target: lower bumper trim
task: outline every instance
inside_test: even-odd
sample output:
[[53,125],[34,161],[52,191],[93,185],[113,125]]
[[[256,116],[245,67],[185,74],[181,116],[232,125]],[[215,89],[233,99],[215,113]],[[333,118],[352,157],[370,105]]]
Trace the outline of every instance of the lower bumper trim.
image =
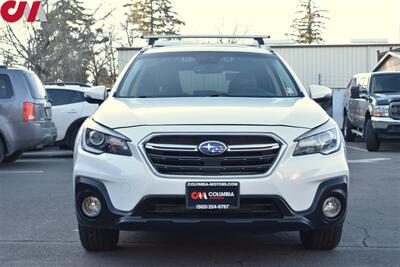
[[233,220],[229,219],[219,220],[192,220],[160,219],[122,218],[112,227],[115,229],[130,231],[169,231],[173,230],[186,231],[208,231],[213,229],[220,231],[234,230],[247,231],[275,232],[284,231],[294,231],[312,229],[312,224],[305,218],[300,217],[296,218],[291,218],[275,220]]
[[[273,200],[280,211],[279,216],[271,217],[242,217],[238,218],[231,215],[218,214],[218,217],[212,217],[207,212],[200,214],[196,214],[182,217],[182,214],[174,213],[167,213],[163,215],[150,216],[141,212],[141,205],[145,203],[147,198],[161,197],[166,198],[184,198],[184,196],[149,196],[143,199],[132,212],[124,212],[116,210],[112,205],[104,185],[100,182],[96,180],[87,178],[77,178],[75,191],[76,193],[76,212],[79,223],[88,227],[138,231],[145,230],[188,230],[192,231],[212,228],[227,229],[254,230],[268,232],[289,231],[293,231],[322,228],[334,225],[342,225],[345,217],[347,202],[347,177],[337,177],[320,184],[311,207],[307,210],[302,212],[294,212],[280,196],[241,196],[241,199],[247,199],[262,198],[268,200]],[[89,194],[95,194],[105,205],[99,217],[92,219],[85,217],[79,209],[81,200]],[[334,220],[329,220],[324,217],[321,212],[322,201],[333,193],[342,199],[343,212]]]

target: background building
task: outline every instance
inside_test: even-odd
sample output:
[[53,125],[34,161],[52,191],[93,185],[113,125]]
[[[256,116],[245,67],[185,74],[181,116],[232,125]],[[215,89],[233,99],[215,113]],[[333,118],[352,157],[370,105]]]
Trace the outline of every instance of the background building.
[[380,53],[378,57],[379,57],[380,60],[373,70],[374,71],[400,71],[400,49],[394,49],[387,52]]

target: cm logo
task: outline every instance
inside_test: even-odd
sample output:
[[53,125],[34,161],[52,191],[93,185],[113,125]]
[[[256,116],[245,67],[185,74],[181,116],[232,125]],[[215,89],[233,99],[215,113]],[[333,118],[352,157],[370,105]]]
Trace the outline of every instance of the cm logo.
[[191,193],[191,197],[193,200],[202,199],[208,199],[206,192],[193,192]]
[[47,19],[41,3],[41,1],[33,1],[32,6],[29,5],[28,1],[7,0],[1,5],[0,12],[1,17],[7,22],[12,23],[19,21],[23,16],[27,22],[33,23],[37,19],[42,22],[47,22]]

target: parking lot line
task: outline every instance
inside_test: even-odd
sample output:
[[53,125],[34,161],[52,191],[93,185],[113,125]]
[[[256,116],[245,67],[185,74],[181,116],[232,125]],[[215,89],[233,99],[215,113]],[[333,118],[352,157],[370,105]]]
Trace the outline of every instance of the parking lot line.
[[371,158],[367,159],[363,159],[353,160],[348,160],[348,163],[371,163],[383,161],[388,161],[393,159],[390,158]]
[[73,156],[73,152],[71,151],[37,151],[33,152],[25,152],[22,157],[23,158],[27,158],[44,157],[71,157]]
[[53,162],[62,161],[71,161],[71,159],[67,158],[69,159],[63,158],[43,158],[39,159],[21,159],[17,161],[18,163],[35,162],[50,162],[55,161]]
[[43,173],[46,171],[40,170],[35,170],[19,171],[14,171],[10,170],[12,171],[0,171],[0,175],[3,174],[16,174],[31,173]]
[[347,145],[347,148],[352,149],[358,151],[365,152],[369,152],[365,149],[360,148]]

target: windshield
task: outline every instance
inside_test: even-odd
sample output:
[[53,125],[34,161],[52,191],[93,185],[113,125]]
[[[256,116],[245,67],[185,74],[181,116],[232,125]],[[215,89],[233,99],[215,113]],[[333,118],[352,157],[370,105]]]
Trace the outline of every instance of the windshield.
[[252,53],[227,52],[185,52],[181,53],[164,53],[140,55],[134,62],[121,84],[115,97],[139,98],[154,97],[216,97],[220,96],[227,97],[298,97],[302,95],[292,77],[284,66],[275,56]]
[[372,77],[371,86],[372,92],[375,93],[389,93],[393,92],[400,93],[400,73],[398,74],[392,74],[376,75]]

